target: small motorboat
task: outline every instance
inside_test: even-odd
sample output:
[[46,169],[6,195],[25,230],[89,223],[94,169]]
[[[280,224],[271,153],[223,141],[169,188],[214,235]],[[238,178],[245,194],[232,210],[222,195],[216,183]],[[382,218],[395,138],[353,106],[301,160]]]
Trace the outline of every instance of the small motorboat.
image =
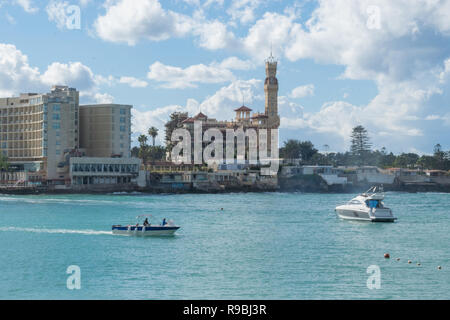
[[366,192],[361,194],[354,198],[346,204],[335,207],[335,210],[338,216],[342,219],[377,222],[393,222],[398,219],[393,214],[392,210],[384,205],[384,191],[382,186],[380,187],[374,186]]
[[134,225],[112,225],[112,233],[116,235],[141,236],[145,237],[150,236],[173,236],[180,227],[175,225],[171,219],[167,223],[165,218],[162,223],[158,225],[153,225],[148,222],[148,218],[153,216],[149,215],[141,215],[136,217],[136,219],[141,219],[144,217],[146,218],[144,224],[141,225],[138,223]]

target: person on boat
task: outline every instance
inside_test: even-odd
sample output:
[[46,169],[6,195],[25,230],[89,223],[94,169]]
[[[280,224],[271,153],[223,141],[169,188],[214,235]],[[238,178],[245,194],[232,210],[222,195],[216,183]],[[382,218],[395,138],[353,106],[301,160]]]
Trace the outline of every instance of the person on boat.
[[164,218],[162,224],[162,226],[165,226],[167,224],[166,219],[167,218]]
[[149,226],[148,218],[146,218],[143,224],[145,227]]

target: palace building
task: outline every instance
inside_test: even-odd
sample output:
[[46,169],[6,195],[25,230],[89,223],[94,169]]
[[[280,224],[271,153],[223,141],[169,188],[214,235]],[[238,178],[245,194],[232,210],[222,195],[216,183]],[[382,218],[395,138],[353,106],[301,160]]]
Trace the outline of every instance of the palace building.
[[[226,135],[226,130],[230,129],[234,130],[243,129],[245,133],[249,129],[253,129],[258,133],[260,129],[267,129],[267,140],[268,152],[270,155],[272,148],[270,139],[272,130],[278,130],[280,123],[280,118],[278,112],[278,91],[279,89],[277,76],[277,61],[272,55],[265,61],[266,77],[264,85],[265,97],[265,109],[264,113],[253,112],[252,109],[244,105],[234,110],[237,113],[235,119],[231,121],[219,121],[209,117],[201,112],[193,117],[189,117],[187,113],[182,114],[182,118],[186,118],[180,124],[181,127],[186,129],[191,133],[191,137],[194,137],[194,126],[195,122],[200,122],[202,126],[202,131],[204,132],[209,129],[215,128],[220,130],[223,134],[224,142]],[[165,136],[170,139],[171,132]],[[166,141],[167,145],[171,145],[171,141]]]

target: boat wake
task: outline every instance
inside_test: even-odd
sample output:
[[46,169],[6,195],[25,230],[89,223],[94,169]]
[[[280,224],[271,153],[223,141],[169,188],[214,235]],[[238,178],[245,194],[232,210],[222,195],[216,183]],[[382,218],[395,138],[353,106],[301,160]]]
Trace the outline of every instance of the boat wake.
[[78,230],[60,229],[56,229],[34,228],[30,228],[10,227],[0,227],[0,232],[28,232],[37,233],[60,234],[72,234],[95,235],[112,235],[112,231],[107,231],[85,230]]

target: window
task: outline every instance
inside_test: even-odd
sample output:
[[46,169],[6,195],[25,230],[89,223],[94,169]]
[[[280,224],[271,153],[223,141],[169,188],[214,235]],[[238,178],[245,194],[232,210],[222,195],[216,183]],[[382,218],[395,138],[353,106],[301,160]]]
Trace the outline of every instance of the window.
[[60,114],[58,113],[53,113],[52,118],[54,120],[60,120]]
[[121,123],[126,123],[126,118],[125,117],[121,117],[120,120]]
[[120,114],[122,115],[126,115],[126,110],[124,109],[120,109]]
[[120,130],[121,132],[125,132],[126,131],[126,127],[124,126],[120,126]]
[[60,129],[60,123],[58,122],[54,122],[53,125],[53,129]]
[[61,110],[61,106],[58,104],[54,104],[53,107],[53,111],[60,111]]
[[56,155],[60,155],[61,153],[61,151],[57,149],[55,152]]

